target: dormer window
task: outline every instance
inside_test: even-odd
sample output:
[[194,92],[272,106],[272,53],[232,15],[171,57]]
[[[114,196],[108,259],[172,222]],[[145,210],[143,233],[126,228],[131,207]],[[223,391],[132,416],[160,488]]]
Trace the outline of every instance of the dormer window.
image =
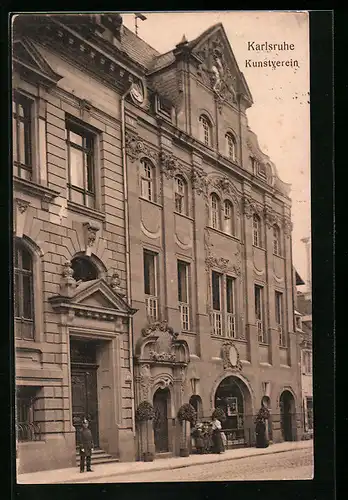
[[210,121],[207,116],[203,115],[201,115],[199,119],[200,129],[200,140],[207,146],[211,146],[212,140],[212,126]]
[[236,160],[236,140],[234,136],[231,132],[227,132],[225,136],[226,146],[226,155],[231,161],[235,162]]

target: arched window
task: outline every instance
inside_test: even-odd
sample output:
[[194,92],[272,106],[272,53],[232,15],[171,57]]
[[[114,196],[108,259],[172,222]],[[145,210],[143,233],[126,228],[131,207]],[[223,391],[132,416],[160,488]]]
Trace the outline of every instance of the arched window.
[[216,229],[220,229],[220,200],[218,196],[214,193],[211,196],[211,226]]
[[71,260],[71,266],[74,272],[73,277],[76,281],[84,281],[82,282],[93,280],[98,278],[98,269],[94,264],[89,257],[83,256],[77,256]]
[[233,161],[236,161],[236,142],[235,138],[232,133],[228,132],[225,136],[226,144],[226,153],[227,157]]
[[210,120],[204,115],[201,115],[199,119],[200,129],[200,138],[203,143],[204,141],[204,145],[211,146],[212,140],[212,134],[211,132],[212,128]]
[[15,334],[17,338],[28,339],[34,339],[34,301],[33,278],[33,263],[32,254],[22,242],[15,241],[14,246],[14,305],[15,327]]
[[145,158],[143,158],[140,163],[141,163],[141,196],[146,199],[150,201],[155,201],[155,174],[154,167],[150,161]]
[[187,184],[184,178],[180,176],[176,176],[175,179],[175,211],[181,214],[187,215],[188,211],[188,207]]
[[233,205],[229,200],[225,200],[224,203],[224,232],[228,234],[234,234],[234,210]]
[[275,224],[273,227],[273,250],[274,254],[280,256],[281,254],[281,247],[280,230],[279,226]]
[[256,246],[261,247],[261,222],[260,217],[256,214],[254,214],[253,217],[253,245]]

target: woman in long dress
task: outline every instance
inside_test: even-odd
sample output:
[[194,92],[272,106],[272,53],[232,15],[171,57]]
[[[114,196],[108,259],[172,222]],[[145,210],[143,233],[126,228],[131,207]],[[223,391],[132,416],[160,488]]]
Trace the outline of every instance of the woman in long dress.
[[213,433],[212,437],[213,441],[213,452],[219,454],[224,450],[223,444],[221,436],[221,430],[222,428],[221,423],[216,417],[212,422],[212,429]]

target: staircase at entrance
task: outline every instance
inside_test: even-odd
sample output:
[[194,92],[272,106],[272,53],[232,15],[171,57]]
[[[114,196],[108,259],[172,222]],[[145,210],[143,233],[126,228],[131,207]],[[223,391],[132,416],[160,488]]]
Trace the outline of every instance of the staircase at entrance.
[[[119,462],[119,459],[114,457],[103,450],[99,448],[93,450],[92,455],[92,467],[94,466],[93,465],[109,463],[115,462]],[[76,453],[76,463],[78,467],[80,463],[80,461],[79,453],[77,450]]]

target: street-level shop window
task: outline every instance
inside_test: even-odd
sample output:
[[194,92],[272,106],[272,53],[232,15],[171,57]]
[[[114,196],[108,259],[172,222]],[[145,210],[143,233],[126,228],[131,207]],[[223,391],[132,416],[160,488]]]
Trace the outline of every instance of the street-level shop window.
[[72,121],[67,120],[66,125],[66,138],[67,148],[68,170],[68,190],[69,200],[80,205],[83,205],[89,208],[95,208],[95,197],[96,193],[95,186],[95,135]]
[[32,441],[40,439],[40,429],[39,425],[35,420],[35,406],[40,389],[40,387],[32,386],[17,386],[16,391],[16,428],[17,438],[19,442],[24,441]]
[[15,327],[15,334],[16,338],[32,340],[34,337],[34,301],[33,278],[33,258],[31,253],[25,244],[21,241],[15,240],[14,245],[14,305]]

